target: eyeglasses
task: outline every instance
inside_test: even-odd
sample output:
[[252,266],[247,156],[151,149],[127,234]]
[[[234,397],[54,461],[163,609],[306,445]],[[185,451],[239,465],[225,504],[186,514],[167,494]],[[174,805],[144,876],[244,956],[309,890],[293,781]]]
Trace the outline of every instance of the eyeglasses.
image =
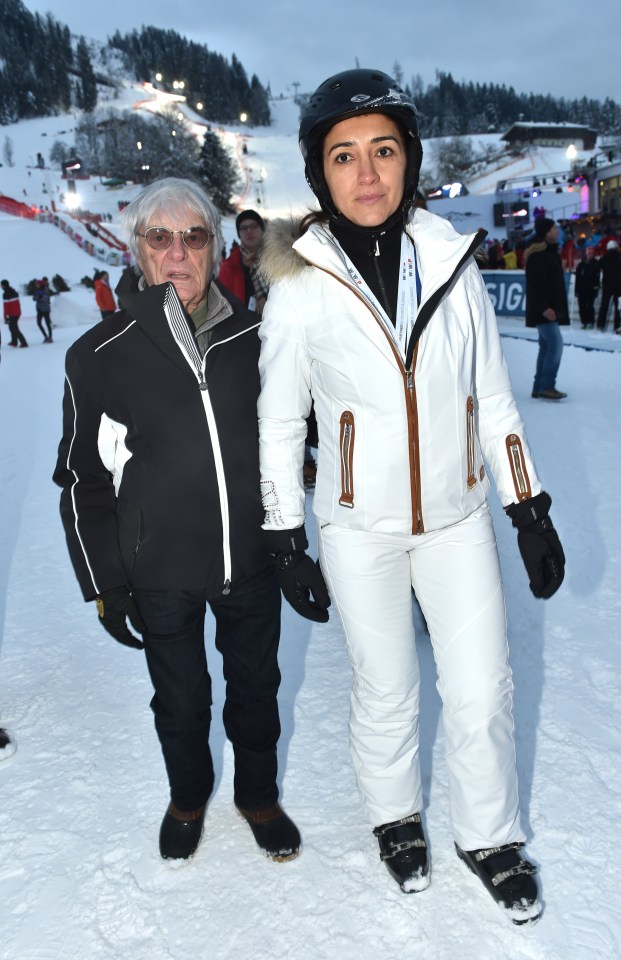
[[172,245],[175,234],[180,234],[183,243],[188,249],[201,250],[213,239],[213,235],[203,226],[194,226],[181,230],[172,231],[164,227],[154,226],[149,228],[143,233],[136,233],[137,237],[144,238],[149,246],[155,250],[166,250]]

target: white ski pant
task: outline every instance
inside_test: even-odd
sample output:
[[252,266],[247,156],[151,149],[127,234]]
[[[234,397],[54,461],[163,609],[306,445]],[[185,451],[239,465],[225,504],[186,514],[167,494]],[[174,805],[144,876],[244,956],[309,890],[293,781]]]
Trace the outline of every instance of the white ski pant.
[[448,528],[415,536],[389,535],[355,531],[318,521],[320,561],[334,605],[340,614],[353,671],[350,720],[350,744],[360,792],[374,827],[422,810],[418,725],[420,681],[413,626],[411,587],[415,590],[429,629],[438,675],[437,687],[442,700],[450,796],[450,812],[455,842],[466,851],[525,840],[520,826],[512,706],[513,682],[508,660],[504,600],[495,537],[487,504],[466,519]]

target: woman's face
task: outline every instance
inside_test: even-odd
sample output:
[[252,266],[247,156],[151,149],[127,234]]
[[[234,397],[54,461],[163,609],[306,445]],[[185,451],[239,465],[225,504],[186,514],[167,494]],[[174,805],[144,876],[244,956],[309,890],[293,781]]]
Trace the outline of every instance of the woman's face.
[[326,135],[323,145],[323,171],[333,203],[339,212],[356,225],[370,227],[380,225],[398,209],[403,197],[407,157],[400,128],[394,120],[384,114],[372,113],[353,117],[337,123]]
[[[201,250],[190,249],[184,243],[180,233],[174,233],[172,244],[167,249],[153,250],[142,236],[139,240],[139,253],[138,264],[149,286],[170,282],[174,285],[180,300],[186,310],[191,314],[201,301],[205,299],[213,271],[213,239]],[[149,227],[159,226],[172,231],[183,231],[190,227],[208,227],[196,212],[187,207],[181,207],[167,213],[158,213],[152,216],[149,221],[139,232],[144,234]]]

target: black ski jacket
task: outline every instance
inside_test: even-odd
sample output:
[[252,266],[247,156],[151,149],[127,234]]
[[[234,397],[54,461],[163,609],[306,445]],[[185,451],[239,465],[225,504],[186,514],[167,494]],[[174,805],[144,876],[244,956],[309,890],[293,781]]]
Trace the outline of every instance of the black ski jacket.
[[584,259],[577,265],[575,273],[575,293],[577,297],[594,298],[599,287],[600,283],[600,263],[595,259],[588,260]]
[[209,293],[216,299],[219,322],[210,322],[208,344],[202,357],[191,322],[183,310],[172,283],[122,295],[123,310],[97,324],[74,343],[67,353],[63,432],[54,479],[62,488],[61,513],[73,565],[85,600],[119,585],[154,590],[205,590],[210,597],[228,591],[231,581],[257,573],[270,563],[262,539],[256,402],[258,395],[259,318],[218,286]]
[[526,289],[526,327],[534,327],[549,321],[542,315],[547,308],[553,308],[557,316],[556,322],[560,325],[569,325],[569,314],[563,269],[557,246],[543,242],[533,244],[526,251],[525,277]]

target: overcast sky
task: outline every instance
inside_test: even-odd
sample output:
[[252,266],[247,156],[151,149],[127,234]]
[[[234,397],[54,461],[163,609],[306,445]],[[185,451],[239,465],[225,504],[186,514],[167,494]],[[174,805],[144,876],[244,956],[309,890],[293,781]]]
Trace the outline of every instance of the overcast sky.
[[344,4],[329,0],[220,0],[216,3],[203,0],[81,0],[24,0],[30,12],[50,13],[75,33],[105,41],[117,28],[123,33],[145,25],[174,30],[229,58],[235,52],[250,76],[255,72],[263,84],[270,83],[273,94],[287,93],[293,82],[299,82],[301,91],[311,91],[333,73],[359,65],[379,68],[391,73],[396,60],[402,67],[405,81],[419,73],[426,85],[434,81],[436,70],[451,73],[456,80],[503,83],[519,92],[551,93],[556,96],[621,99],[618,0],[600,0],[590,5],[582,0],[518,0],[512,3],[457,0],[356,0]]

